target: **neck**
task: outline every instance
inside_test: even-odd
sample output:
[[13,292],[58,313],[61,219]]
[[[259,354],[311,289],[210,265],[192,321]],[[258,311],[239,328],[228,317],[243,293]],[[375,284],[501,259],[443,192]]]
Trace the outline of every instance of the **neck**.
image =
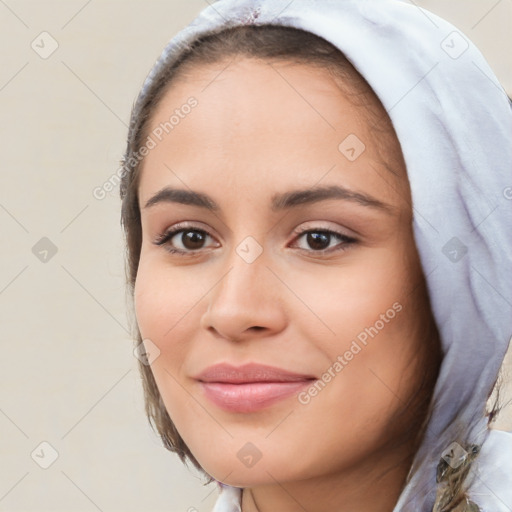
[[315,477],[307,480],[280,482],[274,479],[272,483],[244,489],[242,495],[242,512],[301,512],[306,510],[310,512],[324,512],[329,509],[339,512],[392,512],[405,483],[413,458],[400,450],[400,454],[395,452],[385,459],[381,455],[374,455],[371,460],[359,466]]

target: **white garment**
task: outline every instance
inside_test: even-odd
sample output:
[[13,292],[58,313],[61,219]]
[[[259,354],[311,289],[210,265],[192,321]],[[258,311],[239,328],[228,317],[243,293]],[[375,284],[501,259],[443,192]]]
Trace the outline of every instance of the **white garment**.
[[212,512],[241,512],[241,505],[242,489],[234,487],[228,486],[222,484],[219,495],[216,502]]
[[[506,94],[480,52],[460,30],[432,13],[403,0],[218,0],[202,11],[198,17],[170,41],[147,78],[135,107],[135,116],[156,72],[163,66],[170,66],[187,46],[200,36],[235,25],[268,23],[297,27],[323,37],[341,50],[373,88],[390,116],[402,148],[411,187],[414,210],[414,233],[444,351],[444,357],[434,395],[435,409],[424,440],[416,456],[419,466],[401,495],[393,512],[431,512],[436,493],[436,467],[444,451],[455,441],[461,441],[457,427],[463,426],[468,442],[484,446],[472,469],[476,475],[470,494],[484,512],[512,512],[512,433],[489,433],[483,410],[512,335],[512,289],[510,276],[512,267],[512,147],[512,109]],[[236,512],[240,490],[227,488],[221,493],[215,511]]]

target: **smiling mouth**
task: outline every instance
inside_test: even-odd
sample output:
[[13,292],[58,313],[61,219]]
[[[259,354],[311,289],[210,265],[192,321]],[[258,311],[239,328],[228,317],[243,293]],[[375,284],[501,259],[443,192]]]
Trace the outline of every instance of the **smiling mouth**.
[[227,411],[245,413],[257,411],[270,406],[295,394],[305,387],[309,386],[316,378],[310,375],[298,374],[283,369],[252,363],[239,367],[223,363],[208,368],[196,377],[206,397],[217,406]]

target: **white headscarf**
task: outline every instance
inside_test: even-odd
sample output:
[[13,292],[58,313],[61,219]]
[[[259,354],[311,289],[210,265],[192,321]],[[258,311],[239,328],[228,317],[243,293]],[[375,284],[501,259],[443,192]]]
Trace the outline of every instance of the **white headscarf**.
[[[163,66],[170,66],[197,37],[242,24],[271,24],[296,27],[321,36],[341,50],[371,86],[388,112],[402,147],[412,193],[415,238],[427,284],[435,319],[440,333],[444,356],[434,395],[435,409],[415,460],[419,465],[401,494],[394,511],[431,512],[436,494],[436,468],[441,459],[459,455],[457,442],[468,449],[467,441],[482,447],[471,468],[469,496],[484,512],[512,512],[512,434],[488,429],[484,409],[512,334],[512,202],[512,109],[506,94],[480,52],[462,32],[429,11],[398,0],[274,0],[219,0],[202,11],[198,17],[171,40],[148,76],[138,99],[142,101],[155,74]],[[240,489],[222,486],[223,490],[214,510],[232,512],[239,510]]]

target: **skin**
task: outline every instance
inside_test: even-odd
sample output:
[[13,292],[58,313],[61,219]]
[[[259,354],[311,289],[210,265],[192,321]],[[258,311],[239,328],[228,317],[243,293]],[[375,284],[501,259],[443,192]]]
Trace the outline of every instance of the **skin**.
[[[424,328],[416,313],[425,306],[418,284],[423,277],[413,236],[410,192],[396,136],[370,130],[366,111],[352,104],[326,70],[281,61],[269,63],[241,57],[226,67],[228,61],[191,69],[170,87],[151,119],[150,130],[163,122],[193,94],[200,103],[147,155],[143,163],[139,192],[143,238],[134,298],[137,322],[143,339],[149,339],[161,350],[151,367],[166,408],[183,439],[207,473],[226,484],[243,487],[243,511],[392,511],[411,463],[412,443],[397,444],[412,420],[406,413],[397,423],[392,422],[418,387],[422,374],[421,337]],[[403,309],[305,406],[294,395],[256,413],[225,412],[207,399],[193,376],[212,364],[257,362],[320,378],[365,327],[370,327],[397,301]],[[329,199],[276,212],[269,207],[273,194],[323,185],[336,185],[369,195],[388,206],[380,209],[341,199]],[[207,193],[221,208],[215,213],[193,205],[164,202],[145,208],[146,202],[165,186]],[[209,234],[198,244],[192,245],[178,233],[168,244],[189,252],[179,256],[154,243],[158,236],[182,221]],[[349,245],[333,235],[319,248],[296,229],[331,230],[357,239]],[[337,147],[349,134],[356,134],[367,148],[355,161],[349,161]],[[263,252],[253,263],[247,263],[235,250],[248,235],[257,240]],[[245,467],[236,454],[248,442],[254,443],[262,457],[253,467]],[[376,139],[387,142],[385,156]]]

